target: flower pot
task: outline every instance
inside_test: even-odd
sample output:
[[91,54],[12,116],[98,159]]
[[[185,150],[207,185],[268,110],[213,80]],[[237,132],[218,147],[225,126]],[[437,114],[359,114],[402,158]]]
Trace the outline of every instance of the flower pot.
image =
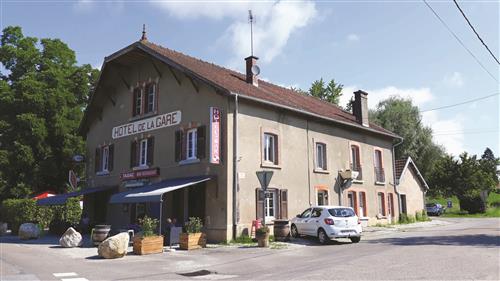
[[180,236],[180,249],[187,250],[197,249],[206,247],[206,235],[203,233],[181,233]]
[[268,232],[263,233],[257,232],[256,234],[256,238],[258,242],[258,247],[269,247],[269,239],[270,233]]
[[133,239],[133,253],[138,255],[142,255],[158,253],[162,253],[163,251],[163,236],[159,235],[161,236],[135,236]]

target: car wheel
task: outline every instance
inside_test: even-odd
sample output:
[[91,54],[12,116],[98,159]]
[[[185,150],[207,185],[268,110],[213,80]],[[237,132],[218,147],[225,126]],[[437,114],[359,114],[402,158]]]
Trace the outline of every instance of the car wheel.
[[318,241],[322,244],[324,245],[328,243],[330,239],[329,238],[326,233],[323,229],[319,229],[318,232]]
[[291,227],[291,234],[293,238],[298,238],[300,237],[300,233],[299,235],[296,225],[292,224]]
[[354,243],[359,243],[361,238],[362,237],[350,237],[351,242]]

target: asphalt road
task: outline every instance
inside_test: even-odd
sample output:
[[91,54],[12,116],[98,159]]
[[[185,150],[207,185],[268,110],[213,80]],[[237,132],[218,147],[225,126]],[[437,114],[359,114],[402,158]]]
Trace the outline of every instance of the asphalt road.
[[405,279],[475,280],[480,279],[500,280],[500,218],[490,219],[438,219],[445,222],[444,225],[384,231],[367,232],[359,244],[351,244],[348,240],[336,242],[326,246],[317,245],[313,239],[298,239],[284,249],[270,249],[227,247],[210,248],[188,252],[180,251],[144,256],[128,255],[122,259],[110,260],[98,259],[96,248],[85,248],[63,249],[56,246],[54,236],[22,243],[15,237],[0,237],[0,280],[50,280],[73,281],[98,280],[117,280],[214,279],[258,279],[262,280],[275,279],[306,279],[310,280],[327,279],[386,280]]

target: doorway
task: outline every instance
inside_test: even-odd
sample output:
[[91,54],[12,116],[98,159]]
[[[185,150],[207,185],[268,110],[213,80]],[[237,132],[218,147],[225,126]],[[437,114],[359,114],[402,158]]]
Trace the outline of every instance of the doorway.
[[401,208],[402,213],[407,214],[407,208],[406,199],[406,195],[402,194],[400,195],[401,201]]

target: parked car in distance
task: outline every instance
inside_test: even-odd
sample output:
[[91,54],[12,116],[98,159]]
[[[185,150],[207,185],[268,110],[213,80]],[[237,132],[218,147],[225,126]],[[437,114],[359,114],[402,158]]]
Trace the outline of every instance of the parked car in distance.
[[428,215],[439,216],[444,212],[444,209],[442,205],[437,203],[427,203],[426,206],[426,211]]
[[321,244],[327,244],[331,239],[340,238],[348,238],[354,243],[358,243],[361,238],[362,229],[360,222],[353,209],[349,207],[337,206],[315,206],[309,208],[291,220],[291,233],[294,238],[298,237],[302,235],[305,235],[317,237]]

